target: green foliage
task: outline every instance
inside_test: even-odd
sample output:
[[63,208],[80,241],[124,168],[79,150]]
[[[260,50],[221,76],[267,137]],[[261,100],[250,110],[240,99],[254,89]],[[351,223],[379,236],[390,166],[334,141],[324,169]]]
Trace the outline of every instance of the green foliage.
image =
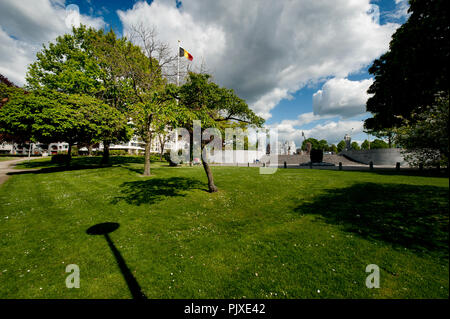
[[449,95],[437,95],[435,102],[430,106],[419,109],[418,112],[413,114],[411,121],[405,121],[405,124],[396,130],[396,142],[401,146],[406,149],[405,154],[405,158],[411,165],[416,166],[420,163],[426,166],[435,165],[442,160],[441,164],[448,165],[449,149]]
[[345,150],[346,146],[346,142],[343,140],[342,140],[338,143],[337,147],[337,151],[340,152],[344,150]]
[[448,23],[449,19],[448,0],[411,0],[409,11],[411,15],[406,23],[396,30],[392,38],[389,51],[376,60],[368,71],[375,76],[375,80],[367,92],[374,95],[367,100],[367,110],[375,116],[364,121],[366,129],[373,131],[382,131],[388,128],[398,127],[402,125],[402,119],[413,120],[412,115],[420,107],[432,104],[435,94],[441,91],[448,92],[450,87],[449,76],[449,60],[450,44]]
[[113,156],[123,156],[128,154],[129,153],[125,150],[110,150],[110,155]]
[[338,150],[335,144],[331,144],[329,148],[329,151],[333,152],[334,154],[338,153]]
[[380,139],[375,139],[374,141],[370,142],[370,149],[376,149],[389,148],[389,144],[384,141]]
[[361,145],[361,149],[364,150],[369,150],[370,148],[370,142],[366,139]]
[[311,149],[320,150],[328,150],[329,148],[328,143],[327,141],[322,139],[320,141],[314,138],[307,138],[309,139],[305,139],[302,143],[302,147],[301,145],[302,150],[307,150],[306,145],[308,142],[311,143]]
[[120,49],[128,43],[125,39],[118,39],[112,30],[108,33],[81,25],[77,28],[73,28],[72,33],[61,36],[37,53],[36,61],[29,66],[27,77],[27,87],[34,92],[40,92],[45,91],[47,96],[51,94],[55,96],[59,103],[57,108],[51,98],[47,99],[48,107],[42,109],[42,114],[37,116],[35,126],[41,141],[48,140],[95,142],[102,140],[109,142],[128,140],[133,132],[126,124],[129,118],[123,113],[126,102],[124,97],[131,88],[117,58],[119,53],[123,53]]
[[359,150],[361,149],[359,145],[356,141],[355,141],[351,143],[351,148],[354,150]]
[[171,158],[170,154],[171,153],[168,152],[164,153],[164,160],[168,162],[171,167],[175,167],[179,165],[178,164],[172,161]]
[[200,120],[203,129],[206,128],[215,127],[220,129],[224,128],[223,124],[228,121],[243,122],[260,128],[265,121],[253,112],[244,101],[235,94],[234,90],[220,87],[215,83],[211,81],[211,76],[207,74],[200,74],[189,72],[186,83],[180,87],[178,93],[180,104],[183,108],[179,114],[179,122],[183,123],[183,127],[190,128],[193,120]]
[[73,144],[79,142],[94,143],[104,139],[112,141],[128,140],[131,136],[131,130],[126,124],[126,117],[117,110],[90,96],[74,94],[70,95],[52,91],[43,90],[27,94],[17,95],[0,110],[0,125],[6,133],[16,136],[23,136],[39,142],[48,143],[63,141]]
[[72,28],[72,34],[67,34],[57,37],[55,41],[46,46],[44,45],[42,51],[38,52],[36,56],[36,61],[29,66],[26,78],[27,82],[27,87],[32,90],[48,89],[70,94],[83,94],[96,95],[103,91],[103,87],[100,80],[101,76],[101,70],[94,54],[94,45],[103,32],[82,25],[78,28]]

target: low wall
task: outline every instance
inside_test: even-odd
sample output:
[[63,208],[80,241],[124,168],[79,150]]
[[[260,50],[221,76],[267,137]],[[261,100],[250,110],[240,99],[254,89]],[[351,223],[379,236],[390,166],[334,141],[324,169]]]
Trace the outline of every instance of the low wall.
[[253,163],[257,160],[261,160],[261,158],[265,155],[265,151],[247,150],[236,150],[232,151],[217,151],[213,154],[209,154],[209,158],[212,163],[245,163],[245,164],[249,163]]
[[402,154],[401,153],[401,149],[395,148],[389,148],[387,149],[383,149],[361,150],[354,150],[342,151],[339,155],[344,155],[350,159],[361,163],[368,164],[372,161],[374,165],[390,165],[395,166],[398,161],[402,166],[407,164]]

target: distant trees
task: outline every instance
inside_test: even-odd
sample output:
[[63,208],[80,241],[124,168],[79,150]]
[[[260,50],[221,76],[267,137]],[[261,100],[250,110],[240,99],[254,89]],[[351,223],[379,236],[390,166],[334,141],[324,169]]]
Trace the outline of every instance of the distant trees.
[[302,143],[302,150],[306,150],[306,145],[308,142],[312,144],[311,145],[312,149],[319,150],[323,150],[327,151],[329,147],[327,141],[323,139],[321,140],[320,141],[314,138],[307,138],[309,139],[305,139]]
[[337,145],[337,151],[340,152],[344,150],[345,150],[346,146],[346,142],[343,140],[341,140]]
[[389,148],[389,144],[384,141],[380,139],[375,139],[374,141],[370,142],[370,149],[376,149]]
[[365,139],[361,145],[361,149],[364,150],[369,150],[370,148],[370,143],[366,138],[366,141]]
[[329,148],[329,151],[333,152],[334,154],[338,153],[338,150],[335,144],[331,144]]
[[355,141],[351,143],[351,148],[354,150],[359,150],[361,149],[359,145],[356,141]]

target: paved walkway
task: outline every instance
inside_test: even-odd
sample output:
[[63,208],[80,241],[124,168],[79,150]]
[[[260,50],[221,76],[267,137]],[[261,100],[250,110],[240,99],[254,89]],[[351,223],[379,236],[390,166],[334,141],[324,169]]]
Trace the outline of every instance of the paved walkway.
[[[16,172],[25,171],[29,169],[20,170],[12,168],[18,163],[29,159],[26,156],[25,158],[21,158],[12,160],[4,161],[0,161],[0,185],[4,183],[9,177],[8,173],[11,172]],[[34,156],[33,159],[35,158]]]

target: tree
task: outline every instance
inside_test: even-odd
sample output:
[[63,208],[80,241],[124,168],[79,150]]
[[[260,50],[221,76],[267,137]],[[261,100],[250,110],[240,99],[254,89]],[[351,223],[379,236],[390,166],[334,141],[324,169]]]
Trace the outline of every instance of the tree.
[[342,140],[338,143],[337,147],[337,151],[340,152],[344,150],[345,150],[346,146],[346,142],[343,140]]
[[364,125],[367,130],[380,132],[403,125],[403,119],[414,121],[412,115],[420,107],[433,104],[435,94],[441,91],[449,92],[449,54],[450,50],[449,27],[449,8],[446,0],[410,0],[410,6],[409,11],[411,15],[406,23],[396,30],[392,37],[389,50],[373,63],[368,72],[374,75],[375,80],[368,90],[368,94],[374,94],[367,101],[367,111],[372,113],[373,117],[366,120]]
[[[119,44],[123,44],[126,40],[117,38],[113,31],[106,34],[101,30],[97,30],[82,25],[72,29],[72,34],[67,34],[57,37],[55,41],[46,46],[36,55],[37,60],[29,66],[27,76],[27,86],[30,91],[44,90],[52,90],[67,94],[90,95],[115,108],[123,112],[126,111],[125,104],[125,97],[129,91],[129,84],[126,77],[122,75],[116,61]],[[103,141],[104,149],[102,162],[109,162],[109,145],[112,141],[122,137],[122,131],[118,130],[116,136],[104,136],[109,139]]]
[[[200,120],[203,131],[206,128],[214,128],[223,129],[223,123],[229,121],[241,122],[260,127],[262,126],[264,120],[253,112],[244,101],[237,96],[232,89],[220,87],[215,83],[211,81],[211,76],[207,74],[200,74],[189,72],[186,82],[179,89],[178,95],[180,107],[185,108],[179,123],[189,130],[192,137],[193,127],[192,120]],[[213,175],[207,159],[201,156],[202,164],[208,179],[208,188],[209,192],[215,192],[218,190],[214,183]],[[203,140],[200,147],[203,152],[208,141]]]
[[412,165],[417,166],[418,164],[433,165],[443,161],[448,167],[449,149],[449,96],[444,94],[439,94],[432,105],[423,108],[413,115],[413,121],[405,121],[406,124],[397,129],[396,142],[407,150],[405,152],[405,159]]
[[163,76],[163,72],[167,64],[171,62],[174,58],[170,53],[168,45],[157,40],[154,29],[147,29],[143,26],[139,26],[133,30],[132,36],[141,46],[136,45],[128,41],[116,49],[118,56],[112,63],[118,64],[124,77],[129,79],[131,86],[127,99],[128,108],[132,119],[136,134],[141,137],[145,144],[144,176],[150,176],[150,155],[152,139],[168,125],[175,123],[177,110],[175,96],[176,87],[168,82]]
[[376,139],[370,143],[370,149],[376,149],[389,148],[389,144],[384,141],[380,139]]
[[328,143],[324,140],[318,141],[317,139],[313,138],[307,138],[309,139],[305,139],[302,143],[302,150],[307,150],[306,145],[308,142],[311,143],[311,149],[320,150],[321,150],[325,149],[328,145]]
[[[24,89],[20,88],[10,81],[7,78],[0,74],[0,109],[9,101],[18,95],[23,95],[28,93]],[[22,143],[29,140],[31,136],[16,134],[15,136],[5,133],[0,124],[0,142],[6,141],[11,142],[15,142]]]
[[329,151],[333,152],[334,154],[338,153],[338,150],[335,144],[331,144],[330,148],[329,146]]
[[361,145],[361,149],[364,150],[369,150],[370,148],[370,142],[366,139]]
[[68,165],[70,162],[72,146],[78,142],[94,143],[105,138],[112,139],[121,136],[126,140],[130,138],[131,132],[126,123],[126,117],[117,110],[90,96],[74,94],[68,94],[47,90],[39,90],[29,94],[17,96],[6,104],[0,111],[0,123],[6,132],[15,136],[25,136],[34,141],[49,143],[63,141],[69,143],[68,158]]
[[359,150],[361,149],[359,145],[356,141],[355,141],[351,143],[351,148],[354,150]]

